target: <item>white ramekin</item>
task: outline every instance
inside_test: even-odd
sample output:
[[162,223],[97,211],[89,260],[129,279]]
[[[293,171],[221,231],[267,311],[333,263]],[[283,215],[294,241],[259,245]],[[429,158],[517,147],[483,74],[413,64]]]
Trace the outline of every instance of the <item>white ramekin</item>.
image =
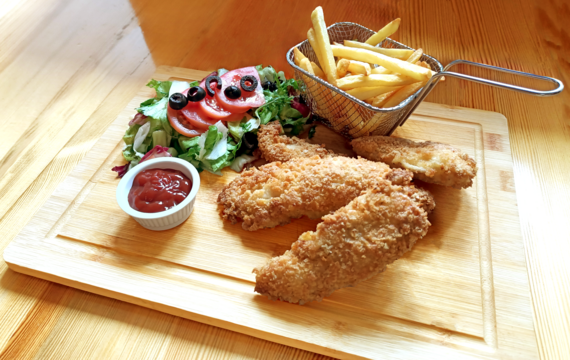
[[[197,193],[200,186],[200,179],[199,174],[195,168],[189,163],[181,159],[170,157],[162,157],[148,160],[136,166],[126,173],[119,183],[116,192],[116,198],[120,208],[137,221],[142,226],[150,230],[159,231],[173,228],[184,222],[192,213]],[[128,195],[133,183],[134,177],[141,172],[149,169],[169,169],[181,171],[185,175],[192,181],[192,187],[190,192],[183,202],[166,211],[154,213],[146,213],[135,210],[129,204],[128,199]]]

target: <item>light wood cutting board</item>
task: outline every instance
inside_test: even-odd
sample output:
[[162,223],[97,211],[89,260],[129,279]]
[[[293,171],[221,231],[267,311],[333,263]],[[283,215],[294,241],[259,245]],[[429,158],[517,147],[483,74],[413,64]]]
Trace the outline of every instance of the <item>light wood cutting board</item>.
[[[13,270],[88,291],[272,341],[339,358],[423,358],[448,358],[525,359],[538,357],[532,316],[523,245],[519,223],[506,118],[498,113],[424,103],[395,135],[412,139],[440,141],[459,147],[477,160],[479,169],[473,188],[458,190],[420,183],[434,194],[437,206],[430,218],[432,225],[427,236],[416,243],[415,247],[381,274],[352,288],[342,289],[323,301],[302,306],[270,300],[253,292],[255,280],[252,269],[281,254],[305,231],[314,230],[318,221],[300,219],[279,228],[252,232],[244,231],[240,226],[222,222],[217,211],[216,198],[221,189],[238,174],[228,169],[222,178],[203,171],[194,213],[184,224],[172,230],[157,232],[146,230],[120,210],[114,198],[118,180],[110,168],[123,163],[121,139],[137,104],[153,96],[153,90],[144,87],[108,129],[86,157],[69,175],[5,251],[4,259]],[[176,79],[197,80],[207,72],[161,66],[153,77],[159,80]],[[319,127],[314,142],[327,143],[336,151],[351,153],[346,142],[324,127]]]

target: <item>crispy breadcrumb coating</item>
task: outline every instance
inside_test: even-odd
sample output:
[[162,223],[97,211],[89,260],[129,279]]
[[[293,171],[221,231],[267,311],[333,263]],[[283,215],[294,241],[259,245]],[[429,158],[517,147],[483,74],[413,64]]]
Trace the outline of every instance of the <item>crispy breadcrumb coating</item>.
[[320,156],[320,157],[331,156],[343,156],[334,153],[333,151],[327,149],[322,145],[312,144],[303,139],[281,135],[283,133],[281,125],[278,121],[274,121],[265,125],[261,125],[257,135],[260,150],[263,158],[269,162],[279,161],[284,162],[294,158]]
[[427,182],[457,188],[466,188],[472,186],[477,170],[476,161],[460,150],[449,145],[428,141],[418,143],[407,139],[383,136],[371,136],[354,139],[351,143],[355,152],[360,156],[371,160],[384,162],[393,167],[403,168],[412,171],[415,178]]
[[379,182],[376,188],[367,191],[333,214],[325,216],[315,232],[304,232],[284,255],[271,259],[267,264],[254,270],[256,277],[255,291],[270,298],[301,304],[322,299],[338,289],[354,285],[375,275],[384,270],[386,266],[399,258],[412,247],[415,242],[426,234],[430,225],[425,211],[407,195],[405,189],[384,180]]
[[222,218],[233,223],[242,220],[244,229],[251,231],[289,223],[292,219],[304,216],[316,219],[335,211],[350,202],[364,190],[372,188],[384,179],[389,179],[403,185],[407,185],[411,179],[411,174],[407,171],[399,169],[392,170],[386,164],[359,158],[337,157],[320,158],[315,156],[311,158],[296,158],[284,163],[275,162],[264,165],[258,169],[254,168],[244,171],[222,190],[218,197],[218,201]]

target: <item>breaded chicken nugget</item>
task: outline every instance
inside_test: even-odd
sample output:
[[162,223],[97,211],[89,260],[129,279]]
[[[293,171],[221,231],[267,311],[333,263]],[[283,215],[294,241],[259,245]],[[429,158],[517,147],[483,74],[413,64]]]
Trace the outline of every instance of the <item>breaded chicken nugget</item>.
[[254,270],[256,277],[255,291],[270,298],[301,304],[322,299],[338,289],[354,285],[383,271],[386,266],[399,258],[412,247],[417,240],[425,236],[430,225],[425,211],[407,195],[405,190],[399,186],[392,185],[387,181],[381,181],[376,188],[367,191],[333,214],[325,216],[315,232],[304,232],[284,255],[271,259],[267,264]]
[[431,183],[458,188],[466,188],[472,186],[477,170],[476,161],[460,150],[449,145],[428,141],[418,143],[407,139],[383,136],[372,136],[354,139],[351,143],[355,152],[359,155],[370,160],[385,162],[392,167],[404,168],[413,172],[415,178]]
[[385,164],[360,158],[336,157],[314,158],[295,158],[284,163],[275,162],[264,165],[258,169],[253,168],[243,172],[222,190],[218,197],[218,202],[222,218],[233,223],[243,219],[242,228],[251,231],[264,228],[269,228],[289,223],[292,219],[307,216],[313,219],[317,219],[346,205],[363,191],[374,187],[382,180],[387,178],[405,182],[411,180],[411,175],[405,170],[392,170]]
[[278,161],[284,162],[294,158],[318,156],[322,157],[329,156],[339,156],[332,151],[325,149],[324,145],[311,144],[305,140],[294,137],[289,137],[285,135],[280,135],[283,133],[281,125],[278,121],[274,121],[265,125],[261,125],[257,135],[260,150],[263,158],[269,162]]

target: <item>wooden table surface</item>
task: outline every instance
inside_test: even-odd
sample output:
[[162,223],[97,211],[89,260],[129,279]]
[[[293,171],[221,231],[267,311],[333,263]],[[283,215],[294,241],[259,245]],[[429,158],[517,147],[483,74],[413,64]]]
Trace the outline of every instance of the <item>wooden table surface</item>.
[[[292,74],[285,60],[285,51],[305,38],[313,8],[322,4],[327,22],[352,21],[376,30],[397,16],[403,20],[395,39],[414,47],[419,47],[445,64],[459,58],[555,77],[567,83],[570,78],[570,32],[566,26],[570,15],[570,5],[564,0],[479,1],[441,0],[431,2],[415,1],[237,1],[75,0],[7,0],[0,2],[0,254],[60,182],[83,157],[97,139],[160,64],[207,70],[238,67],[264,63]],[[0,359],[88,359],[199,358],[322,359],[326,357],[202,324],[15,273],[0,260]],[[570,358],[570,226],[570,91],[544,99],[451,79],[438,85],[427,101],[500,112],[508,118],[514,166],[515,186],[525,244],[537,339],[542,360]],[[499,80],[518,81],[505,75]],[[524,85],[541,85],[530,82],[517,82]]]

